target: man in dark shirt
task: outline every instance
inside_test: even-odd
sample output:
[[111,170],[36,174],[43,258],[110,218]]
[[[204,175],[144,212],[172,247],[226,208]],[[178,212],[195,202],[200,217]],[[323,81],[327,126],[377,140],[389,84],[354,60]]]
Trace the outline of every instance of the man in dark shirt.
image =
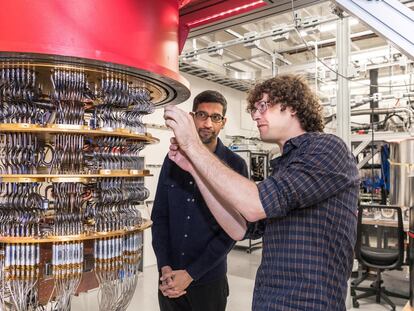
[[[166,157],[161,171],[151,217],[153,222],[152,230],[153,240],[153,246],[161,276],[161,281],[159,293],[159,302],[161,311],[225,311],[228,293],[226,256],[234,244],[234,240],[225,233],[215,220],[205,203],[192,176]],[[227,105],[225,98],[218,92],[209,90],[201,93],[195,97],[193,105],[193,112],[189,115],[201,141],[208,151],[224,165],[247,177],[247,166],[243,159],[225,147],[218,137],[220,130],[224,127],[226,120],[225,116]]]
[[263,141],[278,144],[282,154],[271,163],[273,170],[271,176],[257,185],[227,168],[208,154],[195,135],[194,127],[182,111],[175,107],[166,107],[164,116],[167,126],[173,129],[175,136],[170,147],[169,158],[188,171],[194,178],[209,208],[218,222],[230,236],[237,240],[246,237],[263,237],[263,248],[262,261],[257,273],[253,299],[253,310],[327,310],[344,311],[348,279],[350,275],[353,261],[353,250],[356,238],[356,219],[359,178],[354,158],[342,140],[333,135],[323,134],[323,124],[322,109],[318,99],[302,77],[293,75],[281,75],[258,84],[250,92],[248,98],[248,110],[256,123]]

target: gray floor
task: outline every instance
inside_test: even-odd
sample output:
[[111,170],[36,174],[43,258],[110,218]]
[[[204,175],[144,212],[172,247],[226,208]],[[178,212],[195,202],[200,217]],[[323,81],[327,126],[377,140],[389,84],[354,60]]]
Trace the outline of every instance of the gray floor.
[[[230,293],[227,311],[250,311],[251,305],[254,282],[255,275],[260,262],[261,250],[256,250],[251,255],[242,250],[235,249],[229,254],[228,261],[228,276],[230,287]],[[158,311],[157,292],[157,279],[158,275],[156,267],[154,266],[145,269],[143,274],[140,278],[138,286],[128,311]],[[388,273],[384,278],[387,286],[390,290],[395,289],[399,291],[408,291],[408,275],[406,271],[397,271],[392,273]],[[95,297],[97,293],[88,293],[75,298],[73,302],[72,309],[77,311],[88,310],[97,310],[96,301],[90,297]],[[390,308],[384,305],[377,305],[373,298],[360,301],[360,309],[349,309],[355,311],[375,311],[390,310]],[[398,305],[397,310],[401,311],[406,301],[393,298],[392,300]],[[366,282],[361,285],[370,285]]]

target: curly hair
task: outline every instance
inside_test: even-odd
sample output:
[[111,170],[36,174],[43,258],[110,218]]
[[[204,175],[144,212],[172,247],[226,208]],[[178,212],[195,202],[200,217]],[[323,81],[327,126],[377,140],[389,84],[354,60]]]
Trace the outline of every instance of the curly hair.
[[254,108],[254,104],[262,99],[264,93],[268,94],[270,103],[274,105],[278,103],[282,104],[282,110],[286,109],[286,107],[290,107],[295,111],[298,118],[303,129],[308,132],[322,132],[324,128],[324,121],[322,113],[322,107],[318,98],[314,92],[310,88],[304,77],[299,75],[287,74],[279,75],[257,84],[249,91],[247,99],[248,103],[247,110]]

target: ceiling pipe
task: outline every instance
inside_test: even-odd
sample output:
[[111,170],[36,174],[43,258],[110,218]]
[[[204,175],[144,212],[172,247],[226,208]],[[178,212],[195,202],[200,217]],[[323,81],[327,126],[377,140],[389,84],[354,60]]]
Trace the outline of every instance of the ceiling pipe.
[[[309,49],[315,48],[311,45],[306,46],[305,44],[301,44],[293,47],[291,47],[284,49],[278,50],[279,54],[284,54],[288,53],[292,55],[309,51]],[[369,30],[365,31],[364,31],[351,34],[350,37],[351,41],[354,42],[367,39],[374,38],[378,37],[373,31]],[[336,46],[336,38],[330,38],[332,39],[320,40],[322,41],[317,41],[317,45],[319,49],[328,47],[332,47]]]
[[[220,47],[219,45],[216,50],[226,48],[232,46],[243,44],[254,41],[271,37],[275,35],[279,35],[293,31],[296,29],[296,25],[292,24],[293,25],[287,25],[282,31],[273,29],[267,30],[257,34],[253,37],[246,37],[233,39],[225,42],[220,43]],[[196,55],[199,55],[207,53],[211,51],[211,47],[207,48],[196,49],[189,51],[185,53],[180,56],[180,60],[185,60],[186,57],[192,57]],[[312,27],[339,20],[337,16],[320,20],[311,25]]]
[[[315,45],[309,45],[307,47],[303,44],[298,45],[284,49],[276,51],[276,53],[280,55],[288,53],[292,55],[308,51],[315,48],[315,46],[319,49],[327,47],[332,47],[336,45],[336,38],[331,38],[333,39],[329,39],[317,41]],[[352,34],[350,35],[352,42],[355,42],[360,40],[364,40],[364,39],[377,37],[373,32],[369,30],[370,31],[365,31]],[[227,62],[223,65],[228,65],[239,62],[243,62],[245,60],[250,60],[256,58],[268,56],[268,53],[260,53],[244,59],[239,59]]]
[[[385,115],[390,114],[405,113],[410,121],[414,119],[414,114],[413,110],[407,107],[395,107],[391,108],[385,108],[363,109],[351,110],[351,116],[370,115]],[[325,124],[330,122],[336,117],[336,113],[335,113],[325,117]]]

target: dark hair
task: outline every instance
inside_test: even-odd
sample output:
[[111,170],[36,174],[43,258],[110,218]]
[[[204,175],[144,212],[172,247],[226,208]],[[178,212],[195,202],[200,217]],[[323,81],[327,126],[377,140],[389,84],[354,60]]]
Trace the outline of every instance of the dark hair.
[[203,103],[218,103],[222,105],[223,107],[223,116],[225,116],[227,108],[227,102],[223,95],[220,93],[216,91],[212,90],[207,90],[200,93],[194,98],[193,103],[193,109],[192,107],[193,112],[195,112],[200,104]]
[[324,121],[322,113],[322,107],[318,98],[314,92],[313,92],[304,78],[300,75],[284,74],[269,79],[256,85],[249,91],[247,101],[248,101],[248,105],[247,109],[253,109],[255,103],[261,100],[264,93],[268,94],[270,103],[275,104],[280,103],[283,109],[290,107],[295,111],[298,118],[303,129],[308,132],[322,132],[324,128]]

